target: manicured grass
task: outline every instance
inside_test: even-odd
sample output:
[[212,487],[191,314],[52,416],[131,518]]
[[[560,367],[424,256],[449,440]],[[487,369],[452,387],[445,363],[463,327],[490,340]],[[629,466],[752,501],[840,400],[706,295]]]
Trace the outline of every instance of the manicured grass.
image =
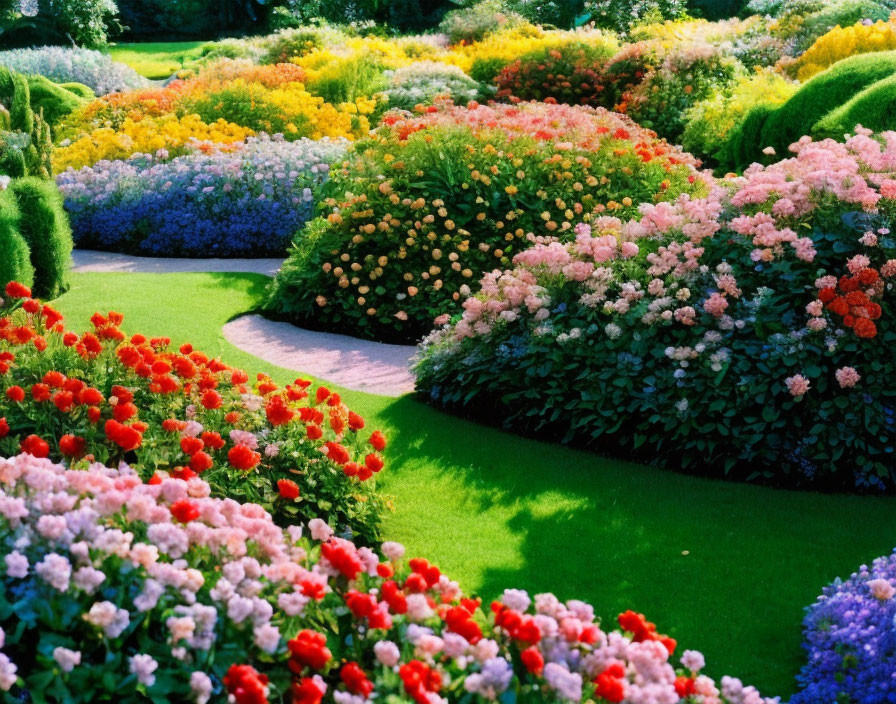
[[203,41],[182,42],[123,43],[114,45],[109,49],[109,54],[114,60],[127,64],[143,76],[152,79],[165,79],[182,69],[201,56],[201,49],[207,43]]
[[[383,427],[390,441],[380,488],[394,497],[395,512],[387,519],[387,537],[404,542],[412,553],[428,557],[467,589],[490,599],[507,587],[556,592],[560,597],[590,600],[606,620],[628,608],[639,610],[680,641],[680,647],[703,650],[712,675],[732,674],[758,686],[768,695],[793,693],[794,676],[803,662],[800,627],[804,607],[813,601],[824,584],[893,549],[896,499],[790,492],[681,475],[525,439],[448,416],[407,397],[391,399],[347,391],[342,394],[352,408],[364,414],[370,427]],[[227,320],[256,306],[267,279],[249,274],[73,274],[72,289],[56,302],[75,329],[86,328],[91,312],[114,309],[125,313],[125,329],[187,341],[251,372],[266,371],[282,383],[297,376],[234,349],[219,333]]]

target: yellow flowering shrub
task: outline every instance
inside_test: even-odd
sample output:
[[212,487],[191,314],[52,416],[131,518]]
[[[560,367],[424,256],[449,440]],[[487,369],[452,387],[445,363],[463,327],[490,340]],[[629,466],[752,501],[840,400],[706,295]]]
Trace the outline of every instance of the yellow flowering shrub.
[[869,26],[859,23],[845,28],[838,26],[818,38],[800,58],[788,67],[800,81],[805,81],[843,59],[858,54],[888,51],[896,48],[896,13],[887,21],[879,21]]
[[326,102],[322,97],[311,95],[302,84],[290,84],[274,90],[266,95],[266,101],[280,110],[286,123],[284,134],[288,138],[308,137],[312,139],[320,139],[324,137],[345,137],[351,139],[366,136],[371,128],[369,117],[378,107],[377,98],[359,97],[355,101],[336,104]]
[[173,156],[184,153],[191,142],[196,141],[226,144],[242,141],[254,134],[253,130],[220,120],[207,124],[195,115],[176,116],[166,115],[157,118],[149,117],[137,121],[127,118],[117,130],[110,127],[101,127],[86,133],[74,140],[64,142],[54,150],[52,157],[54,171],[58,173],[70,167],[75,168],[90,166],[102,160],[125,159],[136,153],[153,153],[164,148]]

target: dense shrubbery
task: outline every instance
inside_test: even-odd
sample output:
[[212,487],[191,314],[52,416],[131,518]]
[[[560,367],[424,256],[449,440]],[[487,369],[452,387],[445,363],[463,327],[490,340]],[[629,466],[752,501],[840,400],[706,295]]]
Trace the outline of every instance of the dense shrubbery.
[[817,39],[797,60],[788,66],[789,71],[801,81],[805,81],[843,59],[859,54],[889,51],[896,49],[896,19],[889,21],[881,21],[874,24],[857,24],[845,27],[838,26]]
[[121,26],[117,19],[118,9],[115,0],[27,0],[15,1],[5,0],[0,6],[0,34],[4,34],[12,47],[36,42],[65,44],[72,43],[88,47],[104,46],[110,34],[120,31]]
[[128,66],[114,61],[100,51],[57,47],[43,47],[41,48],[0,51],[0,65],[25,74],[38,74],[58,83],[77,82],[88,86],[98,95],[143,87],[148,82]]
[[102,161],[89,168],[65,171],[57,178],[71,217],[76,240],[81,247],[159,256],[279,256],[285,252],[293,234],[313,215],[315,196],[328,177],[330,163],[342,155],[346,145],[340,141],[300,141],[291,143],[265,138],[250,138],[245,145],[197,150],[169,161],[166,155],[138,155],[126,161]]
[[262,375],[252,384],[246,374],[185,345],[176,351],[165,338],[126,337],[120,328],[122,314],[93,315],[93,329],[80,335],[66,330],[57,311],[28,297],[29,291],[14,282],[6,287],[0,338],[0,396],[4,399],[0,432],[0,453],[11,455],[21,450],[39,457],[79,461],[86,457],[107,463],[130,462],[145,480],[157,483],[167,477],[189,480],[199,474],[233,500],[261,502],[281,524],[318,517],[369,542],[377,537],[382,504],[367,480],[382,468],[383,436],[363,434],[364,420],[349,411],[336,395],[323,388],[308,391],[309,382],[299,381],[282,389]]
[[819,137],[830,137],[841,140],[845,134],[851,134],[857,124],[876,131],[882,131],[894,127],[894,116],[896,116],[896,74],[876,82],[858,92],[844,104],[830,112],[813,126],[812,135]]
[[506,4],[499,0],[482,0],[470,6],[448,12],[439,25],[439,29],[448,36],[450,43],[469,43],[480,41],[490,34],[522,24],[524,20],[522,16],[512,11],[508,11]]
[[422,61],[387,73],[389,84],[383,92],[388,99],[388,107],[397,109],[412,110],[419,105],[426,106],[431,105],[438,99],[447,99],[457,104],[462,105],[479,98],[487,97],[490,93],[486,88],[468,76],[456,66],[432,61]]
[[268,308],[281,315],[367,337],[414,340],[429,330],[435,316],[455,309],[464,287],[495,266],[507,264],[526,242],[528,232],[572,234],[572,222],[598,213],[633,213],[637,203],[671,199],[681,192],[701,192],[707,187],[694,168],[694,160],[623,117],[601,110],[531,103],[512,106],[452,107],[419,117],[389,116],[373,138],[357,143],[344,167],[335,170],[326,204],[331,213],[297,234],[293,251],[275,281]]
[[791,700],[791,704],[815,704],[819,702],[860,702],[864,704],[887,704],[896,697],[896,679],[892,675],[892,664],[896,658],[896,551],[888,557],[877,558],[870,566],[863,565],[845,581],[837,580],[825,589],[815,604],[809,607],[804,623],[805,648],[808,652],[808,661],[798,678],[803,689]]
[[627,223],[605,217],[577,227],[573,242],[545,240],[514,258],[516,268],[485,275],[480,292],[464,301],[464,315],[425,342],[417,368],[418,389],[440,405],[460,410],[467,408],[522,431],[541,430],[600,449],[645,455],[666,464],[782,482],[884,489],[896,484],[896,392],[888,380],[893,373],[888,350],[896,340],[893,318],[896,243],[890,230],[896,210],[896,132],[876,140],[863,134],[845,144],[803,141],[796,156],[767,168],[757,166],[705,200],[682,196],[676,204],[643,205],[640,219]]
[[683,0],[585,0],[584,7],[587,16],[599,26],[609,28],[620,32],[624,32],[641,23],[658,22],[679,17],[685,14],[687,3]]

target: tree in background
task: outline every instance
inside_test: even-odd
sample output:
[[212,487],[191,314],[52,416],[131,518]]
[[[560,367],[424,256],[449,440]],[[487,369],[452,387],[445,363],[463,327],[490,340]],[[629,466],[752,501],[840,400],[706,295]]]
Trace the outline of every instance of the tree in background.
[[103,46],[111,35],[124,29],[118,21],[118,9],[115,0],[0,0],[0,35],[4,36],[4,45],[53,44],[60,43],[88,47]]

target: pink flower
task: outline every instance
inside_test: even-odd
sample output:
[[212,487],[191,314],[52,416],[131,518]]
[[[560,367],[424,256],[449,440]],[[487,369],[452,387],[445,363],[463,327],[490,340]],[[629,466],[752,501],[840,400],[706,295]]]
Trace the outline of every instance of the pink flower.
[[885,579],[874,579],[867,583],[872,596],[879,601],[886,601],[892,598],[896,592],[896,588]]
[[850,388],[855,386],[861,378],[858,372],[852,367],[847,366],[839,369],[835,372],[835,376],[841,388]]
[[796,398],[800,398],[807,393],[810,387],[810,382],[802,375],[798,374],[785,379],[785,384],[787,389],[792,396]]

